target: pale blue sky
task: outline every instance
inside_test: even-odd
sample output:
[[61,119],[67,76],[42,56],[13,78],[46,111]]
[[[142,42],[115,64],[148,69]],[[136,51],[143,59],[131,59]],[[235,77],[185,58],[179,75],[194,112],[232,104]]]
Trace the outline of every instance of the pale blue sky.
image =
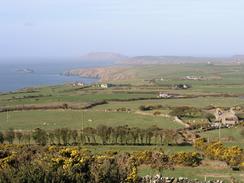
[[95,51],[106,51],[117,52],[128,55],[180,55],[203,56],[227,56],[235,54],[244,54],[244,0],[0,0],[0,58],[43,57],[78,57],[85,53]]

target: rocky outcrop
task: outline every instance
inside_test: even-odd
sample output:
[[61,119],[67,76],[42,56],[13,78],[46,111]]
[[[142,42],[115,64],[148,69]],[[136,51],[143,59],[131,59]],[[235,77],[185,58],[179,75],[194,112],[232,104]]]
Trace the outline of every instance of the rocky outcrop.
[[219,180],[214,180],[204,181],[200,181],[196,179],[195,180],[191,180],[185,177],[181,177],[177,178],[173,177],[163,177],[159,175],[153,176],[146,175],[148,176],[143,176],[145,177],[140,178],[139,182],[142,183],[222,183],[225,181]]

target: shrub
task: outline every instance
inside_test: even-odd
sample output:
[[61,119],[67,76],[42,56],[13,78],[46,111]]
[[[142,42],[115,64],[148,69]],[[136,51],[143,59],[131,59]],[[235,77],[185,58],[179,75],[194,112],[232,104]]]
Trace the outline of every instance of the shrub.
[[173,109],[170,113],[170,115],[174,116],[183,117],[193,118],[202,117],[204,116],[204,113],[199,109],[191,107],[185,106],[181,107],[177,107]]
[[162,113],[160,111],[156,111],[152,114],[155,116],[160,115]]
[[201,162],[202,158],[200,154],[195,152],[180,152],[175,154],[174,154],[170,157],[173,162],[175,165],[192,166],[198,166]]

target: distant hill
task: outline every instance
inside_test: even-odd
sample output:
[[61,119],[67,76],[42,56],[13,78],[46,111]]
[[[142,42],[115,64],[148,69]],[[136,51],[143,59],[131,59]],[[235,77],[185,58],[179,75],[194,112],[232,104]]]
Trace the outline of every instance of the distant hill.
[[230,57],[202,57],[182,56],[141,56],[129,57],[118,53],[108,52],[92,52],[87,54],[80,57],[81,59],[85,61],[104,62],[110,62],[116,64],[137,65],[158,64],[171,64],[192,63],[206,63],[223,64],[244,63],[244,55],[237,55]]
[[244,61],[244,55],[237,55],[239,56],[227,57],[200,57],[180,56],[138,56],[126,59],[122,61],[121,60],[121,64],[138,65],[157,64],[172,64],[191,63],[203,63],[226,64],[230,64],[238,62],[243,63]]
[[233,58],[237,61],[244,62],[244,55],[237,55],[233,56]]
[[85,55],[81,56],[81,59],[87,61],[105,61],[116,62],[121,61],[127,59],[128,59],[128,57],[117,53],[107,52],[93,52],[89,53]]

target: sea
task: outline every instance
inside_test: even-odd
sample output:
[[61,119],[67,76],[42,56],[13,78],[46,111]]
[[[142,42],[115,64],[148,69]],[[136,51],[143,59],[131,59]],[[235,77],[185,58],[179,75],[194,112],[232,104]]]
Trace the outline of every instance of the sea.
[[[97,67],[109,65],[109,63],[103,62],[104,63],[94,62],[88,62],[84,61],[76,62],[65,61],[57,62],[59,61],[51,62],[53,61],[47,62],[34,62],[25,63],[16,61],[16,63],[12,62],[4,62],[0,62],[0,93],[10,92],[25,88],[47,86],[65,84],[65,83],[82,82],[88,84],[94,83],[99,80],[95,78],[86,78],[75,76],[67,76],[63,75],[64,72],[75,68],[82,68]],[[24,72],[24,70],[29,70],[33,71],[32,73]]]

